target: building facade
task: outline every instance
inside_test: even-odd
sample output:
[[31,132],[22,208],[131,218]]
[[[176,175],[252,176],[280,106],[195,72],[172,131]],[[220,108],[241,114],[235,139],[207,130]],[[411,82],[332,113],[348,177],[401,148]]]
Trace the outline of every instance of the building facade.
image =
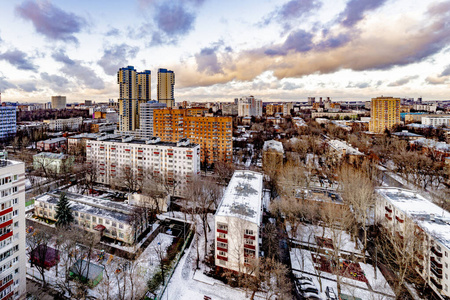
[[172,182],[175,188],[174,195],[179,196],[185,195],[186,191],[186,184],[191,178],[200,173],[200,149],[199,145],[190,143],[187,139],[181,140],[177,143],[167,142],[161,142],[160,138],[155,138],[148,140],[135,139],[131,137],[121,138],[115,134],[108,137],[103,137],[96,140],[88,140],[86,143],[86,153],[87,161],[95,164],[97,171],[96,182],[109,185],[123,185],[123,179],[121,176],[125,168],[132,171],[135,176],[136,180],[144,180],[146,176],[158,175],[167,180],[168,183]]
[[215,215],[215,263],[216,267],[228,269],[238,272],[243,273],[247,272],[246,268],[250,264],[252,259],[257,259],[260,255],[259,251],[260,247],[259,242],[263,205],[262,199],[263,195],[263,174],[257,172],[245,170],[239,170],[234,173],[225,191]]
[[65,154],[59,153],[41,152],[33,156],[33,168],[36,170],[43,169],[47,172],[52,172],[58,174],[68,172],[70,172],[72,169],[74,158]]
[[200,145],[201,153],[201,161],[210,164],[217,161],[232,162],[232,117],[206,117],[207,109],[203,108],[192,108],[190,109],[160,109],[154,111],[154,119],[153,136],[161,138],[162,141],[174,142],[182,138],[188,138],[193,142]]
[[119,69],[117,76],[117,82],[119,85],[119,131],[130,131],[138,129],[139,127],[140,104],[151,100],[151,71],[147,70],[143,72],[137,72],[132,65],[127,67]]
[[67,138],[61,137],[58,138],[50,139],[37,142],[37,149],[40,151],[51,151],[49,152],[55,151],[59,151],[63,150],[67,148]]
[[7,139],[15,136],[17,129],[16,108],[17,107],[7,106],[0,106],[0,140]]
[[52,96],[51,101],[51,105],[52,109],[65,109],[66,107],[66,96]]
[[379,97],[371,99],[371,119],[369,125],[369,131],[376,133],[383,133],[386,129],[391,130],[395,125],[400,124],[400,98],[386,97]]
[[408,249],[399,249],[414,253],[414,269],[421,277],[436,293],[442,300],[450,298],[450,267],[450,213],[413,191],[397,188],[376,188],[377,197],[375,215],[377,220],[384,230],[384,232],[394,245],[402,245],[403,241],[409,241],[414,240],[414,243],[408,243]]
[[83,124],[83,118],[81,117],[76,117],[78,118],[61,119],[43,120],[44,124],[47,124],[49,130],[52,131],[61,131],[65,130],[78,131],[81,127]]
[[262,100],[257,99],[256,100],[254,96],[250,96],[248,97],[244,97],[239,99],[238,104],[238,116],[241,117],[253,116],[257,117],[261,117],[262,115]]
[[156,101],[148,101],[150,102],[142,103],[140,106],[140,136],[143,138],[150,138],[154,136],[153,130],[154,124],[154,110],[157,109],[162,109],[166,107],[167,107],[166,103],[159,103]]
[[422,117],[421,118],[421,123],[424,125],[436,127],[449,127],[450,123],[450,116],[441,116],[443,117],[435,116],[424,116]]
[[[133,211],[133,206],[125,204],[83,195],[71,193],[65,193],[70,203],[74,218],[74,225],[90,232],[96,233],[107,238],[119,241],[131,245],[135,243],[136,239],[150,224],[145,223],[135,224],[130,224],[131,215]],[[56,207],[59,201],[61,193],[60,191],[54,191],[38,196],[35,200],[35,214],[40,217],[48,220],[57,221],[56,214]],[[144,223],[145,218],[136,218],[136,220],[142,220]]]
[[26,269],[27,255],[26,251],[25,196],[25,168],[24,163],[7,160],[0,160],[0,200],[1,204],[0,213],[0,268],[1,272],[0,279],[0,299],[24,298],[26,293]]
[[175,103],[174,92],[175,79],[175,75],[173,71],[161,68],[157,70],[158,72],[157,97],[159,103],[165,103],[166,107],[170,107],[170,108],[174,107]]

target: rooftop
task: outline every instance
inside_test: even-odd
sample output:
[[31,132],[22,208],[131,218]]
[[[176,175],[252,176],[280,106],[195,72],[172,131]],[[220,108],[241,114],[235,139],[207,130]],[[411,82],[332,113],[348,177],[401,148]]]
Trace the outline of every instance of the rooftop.
[[48,139],[41,142],[45,143],[53,143],[65,141],[68,140],[64,137],[57,137],[59,138]]
[[450,249],[450,213],[413,191],[397,188],[377,188],[376,192],[390,202],[397,208],[402,211],[408,216],[421,228],[434,238]]
[[284,153],[283,145],[281,142],[273,140],[269,140],[264,142],[263,151],[273,150],[282,153]]
[[410,143],[415,144],[420,145],[424,147],[433,149],[446,152],[450,152],[450,144],[448,144],[444,142],[439,142],[435,140],[423,138],[420,138]]
[[296,191],[296,198],[303,198],[307,200],[311,200],[323,202],[331,202],[337,204],[344,204],[342,197],[338,193],[331,191],[323,189],[300,189]]
[[64,159],[68,156],[62,153],[54,153],[46,152],[42,152],[32,156],[34,157],[38,157],[43,156],[50,159]]
[[334,149],[339,152],[343,152],[345,149],[345,154],[350,155],[365,155],[356,148],[354,148],[350,145],[345,142],[338,140],[330,140],[329,142],[328,140],[328,145]]
[[407,137],[424,137],[421,135],[417,134],[406,131],[401,131],[403,132],[396,132],[392,134],[396,136]]
[[[70,202],[73,211],[91,214],[99,217],[103,217],[121,222],[125,222],[129,220],[129,215],[132,211],[132,207],[129,205],[115,202],[103,199],[72,193],[66,192],[66,195]],[[55,205],[58,203],[61,194],[60,190],[56,190],[36,197],[36,201],[45,202]]]
[[263,174],[257,172],[245,170],[239,170],[234,172],[233,176],[230,181],[226,189],[216,214],[218,216],[231,216],[241,218],[254,223],[259,224],[261,219],[263,187]]

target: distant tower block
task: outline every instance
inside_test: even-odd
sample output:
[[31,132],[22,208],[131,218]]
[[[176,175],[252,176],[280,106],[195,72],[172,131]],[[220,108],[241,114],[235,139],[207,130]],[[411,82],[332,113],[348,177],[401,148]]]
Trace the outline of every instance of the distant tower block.
[[52,108],[55,109],[65,109],[66,107],[66,96],[52,96],[51,100]]
[[174,101],[175,103],[174,94],[175,75],[173,71],[165,69],[159,68],[158,72],[157,99],[159,103],[165,103],[167,107],[171,108],[174,107]]

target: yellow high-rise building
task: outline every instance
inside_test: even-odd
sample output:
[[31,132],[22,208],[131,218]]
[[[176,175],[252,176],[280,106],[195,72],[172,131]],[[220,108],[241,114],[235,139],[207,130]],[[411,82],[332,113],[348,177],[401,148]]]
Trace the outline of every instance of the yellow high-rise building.
[[400,124],[400,105],[401,101],[400,98],[386,97],[379,97],[371,99],[371,119],[369,125],[369,131],[376,133],[383,133],[386,129],[391,130],[395,125]]
[[159,103],[165,103],[169,109],[170,108],[174,107],[174,101],[175,103],[174,94],[175,75],[173,71],[165,69],[160,68],[158,71],[158,78],[157,91],[158,97],[157,99]]
[[137,72],[132,65],[118,70],[117,79],[119,86],[119,131],[132,131],[138,129],[139,127],[140,104],[151,100],[151,71],[147,70],[143,72]]
[[176,142],[182,138],[187,138],[192,142],[200,145],[201,162],[211,164],[218,161],[228,162],[232,162],[232,117],[207,117],[203,115],[209,111],[204,108],[176,109],[154,109],[153,135],[160,138],[161,141]]

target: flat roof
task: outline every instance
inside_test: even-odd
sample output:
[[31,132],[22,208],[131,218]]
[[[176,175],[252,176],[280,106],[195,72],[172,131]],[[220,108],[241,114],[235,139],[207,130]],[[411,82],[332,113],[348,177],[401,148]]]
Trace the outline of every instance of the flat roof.
[[36,154],[32,157],[38,157],[42,156],[46,157],[50,159],[64,159],[68,156],[62,153],[56,153],[46,152],[42,152],[37,154]]
[[257,172],[246,170],[236,170],[234,173],[224,193],[222,200],[218,209],[217,208],[216,216],[229,216],[241,218],[259,225],[261,218],[263,187],[263,174]]
[[191,143],[187,144],[183,144],[183,140],[181,144],[180,144],[176,142],[167,142],[161,141],[147,144],[147,139],[139,139],[135,138],[132,140],[125,142],[122,141],[122,137],[113,137],[109,138],[105,138],[101,140],[96,141],[103,142],[130,144],[147,145],[167,146],[172,147],[191,148],[196,146],[199,144]]
[[450,249],[450,213],[440,207],[414,191],[397,188],[377,188],[376,192],[395,206],[409,217],[421,228],[434,238]]
[[272,150],[282,153],[284,153],[284,150],[283,145],[281,142],[273,140],[268,140],[270,141],[265,141],[263,147],[263,151]]
[[338,140],[331,140],[327,142],[331,147],[337,151],[339,151],[346,150],[346,154],[349,155],[365,155],[357,149],[353,147],[345,142]]

